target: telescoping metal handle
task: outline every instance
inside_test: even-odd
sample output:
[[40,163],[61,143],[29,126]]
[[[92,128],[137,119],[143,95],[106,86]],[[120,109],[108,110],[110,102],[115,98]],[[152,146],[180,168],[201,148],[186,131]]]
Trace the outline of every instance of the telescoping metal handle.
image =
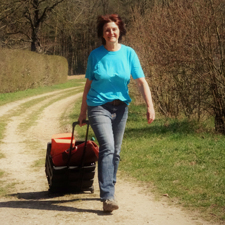
[[[69,158],[70,158],[73,147],[74,132],[76,125],[79,125],[79,121],[75,122],[73,122],[72,127],[72,133],[71,138],[70,149]],[[84,120],[83,123],[87,124],[86,135],[85,140],[84,151],[86,148],[86,146],[88,138],[89,125],[89,121],[88,120]]]
[[[89,121],[87,120],[83,120],[82,122],[83,124],[87,124],[87,128],[86,132],[85,143],[87,142],[88,137],[89,125]],[[75,122],[73,122],[72,127],[72,133],[71,142],[74,137],[74,132],[76,125],[79,125],[79,121]]]

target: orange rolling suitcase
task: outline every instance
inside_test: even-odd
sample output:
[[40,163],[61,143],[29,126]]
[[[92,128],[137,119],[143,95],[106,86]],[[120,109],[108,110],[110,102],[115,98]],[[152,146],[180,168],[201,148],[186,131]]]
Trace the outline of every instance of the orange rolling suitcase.
[[89,191],[94,192],[94,188],[93,186],[96,164],[98,157],[99,149],[95,142],[88,140],[89,122],[85,121],[87,124],[86,136],[84,141],[79,141],[75,140],[74,135],[74,131],[77,124],[78,126],[78,122],[74,122],[72,125],[72,133],[57,134],[52,136],[51,142],[47,144],[46,160],[45,165],[45,171],[49,187],[49,191],[54,192],[76,192]]

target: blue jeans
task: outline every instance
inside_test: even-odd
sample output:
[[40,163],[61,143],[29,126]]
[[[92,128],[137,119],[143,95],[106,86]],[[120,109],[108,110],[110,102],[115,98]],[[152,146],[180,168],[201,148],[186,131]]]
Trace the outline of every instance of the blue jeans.
[[100,196],[101,200],[114,199],[114,197],[116,178],[117,171],[120,159],[121,146],[125,129],[127,119],[128,115],[128,107],[125,103],[117,106],[114,106],[109,103],[99,106],[88,106],[88,118],[91,126],[99,143],[99,149],[98,172],[98,176],[100,191]]

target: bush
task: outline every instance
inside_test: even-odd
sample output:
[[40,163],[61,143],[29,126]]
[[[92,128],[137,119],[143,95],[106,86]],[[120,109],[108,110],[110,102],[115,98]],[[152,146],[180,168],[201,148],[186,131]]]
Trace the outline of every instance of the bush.
[[153,9],[149,9],[143,14],[138,7],[133,9],[133,20],[130,27],[130,31],[126,37],[126,41],[136,50],[140,58],[146,76],[149,80],[152,91],[153,99],[157,104],[159,111],[168,117],[173,117],[178,118],[184,115],[190,119],[196,119],[199,121],[204,121],[213,116],[215,121],[215,131],[225,134],[225,62],[224,58],[225,40],[224,17],[225,14],[224,1],[216,0],[200,0],[192,1],[180,0],[178,1],[167,1],[167,4],[155,5]]
[[62,83],[66,81],[68,73],[68,65],[67,61],[64,57],[58,56],[54,56],[44,55],[28,51],[21,50],[17,50],[1,49],[0,60],[0,82],[1,84],[0,89],[0,93],[6,93],[18,91],[25,90],[29,88],[35,88],[41,86],[48,86],[54,84]]

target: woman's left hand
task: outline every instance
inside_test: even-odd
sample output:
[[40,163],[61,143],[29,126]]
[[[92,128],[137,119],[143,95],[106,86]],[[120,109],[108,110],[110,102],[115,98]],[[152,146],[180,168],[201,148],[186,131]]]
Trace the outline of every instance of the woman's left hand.
[[155,119],[155,111],[153,107],[148,107],[147,110],[147,115],[146,113],[148,122],[150,125]]
[[144,78],[140,78],[136,79],[137,84],[142,95],[146,103],[147,107],[147,120],[149,124],[153,122],[155,118],[155,112],[152,100],[151,92],[147,82],[145,78],[143,77]]

